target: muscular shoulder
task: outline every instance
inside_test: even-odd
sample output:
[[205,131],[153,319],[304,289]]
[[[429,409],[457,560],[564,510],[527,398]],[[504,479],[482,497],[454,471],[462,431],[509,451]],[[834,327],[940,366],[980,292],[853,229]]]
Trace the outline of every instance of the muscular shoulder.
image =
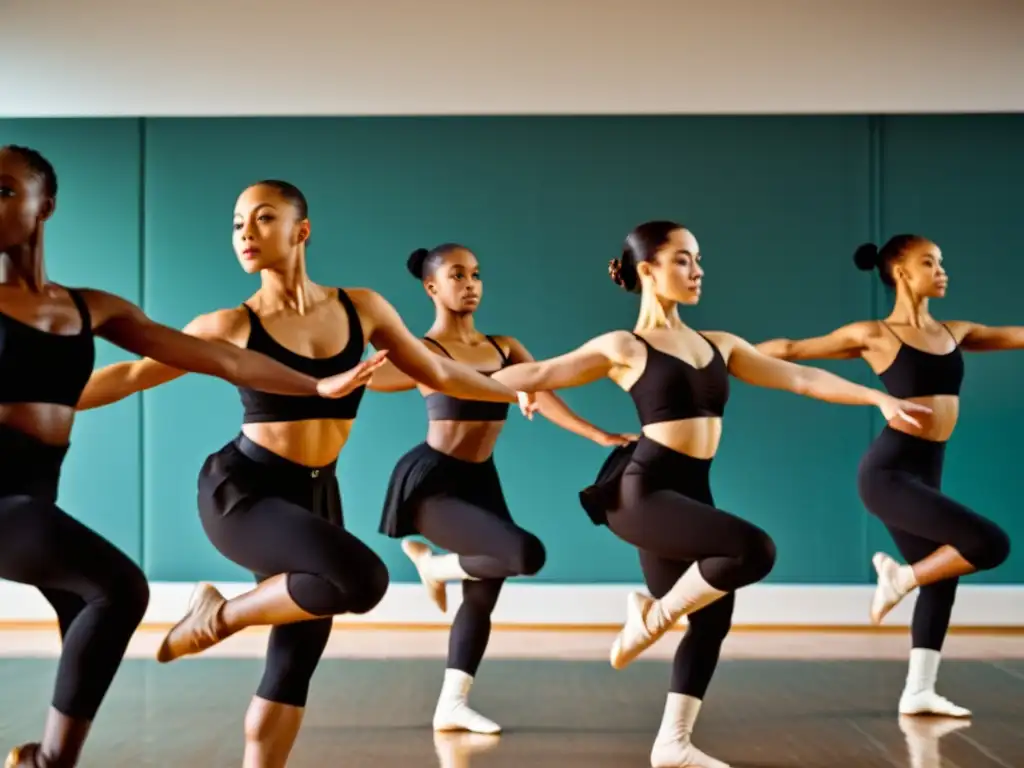
[[234,344],[243,344],[248,337],[250,329],[249,315],[242,306],[231,308],[219,309],[196,317],[186,325],[183,331],[191,335],[212,340],[216,339],[230,342]]
[[369,332],[378,325],[398,317],[398,313],[389,301],[382,295],[376,291],[368,288],[356,287],[354,288],[341,288],[352,302],[363,326]]

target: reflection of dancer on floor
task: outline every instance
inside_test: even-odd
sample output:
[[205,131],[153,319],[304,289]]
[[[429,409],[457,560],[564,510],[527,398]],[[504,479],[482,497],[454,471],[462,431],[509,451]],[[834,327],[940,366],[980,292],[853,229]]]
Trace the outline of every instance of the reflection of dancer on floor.
[[944,737],[971,725],[969,720],[942,717],[938,718],[927,718],[908,716],[900,716],[899,721],[900,728],[904,735],[910,762],[908,768],[943,768],[940,741]]
[[[499,732],[500,726],[470,709],[466,699],[490,637],[492,613],[506,577],[535,575],[544,564],[545,550],[539,538],[515,524],[505,501],[492,453],[504,425],[508,404],[458,398],[418,385],[426,400],[429,422],[427,439],[400,459],[391,477],[379,529],[394,539],[419,534],[450,554],[434,555],[427,545],[406,538],[402,545],[439,608],[446,611],[446,581],[462,582],[463,601],[452,624],[445,678],[432,721],[436,730],[463,729],[485,733]],[[419,249],[410,256],[408,266],[435,304],[435,321],[424,340],[425,347],[437,355],[459,361],[487,374],[511,363],[533,360],[528,351],[513,337],[485,335],[475,329],[473,315],[481,300],[483,285],[476,255],[462,246],[447,243],[430,251]],[[560,426],[604,445],[625,445],[631,438],[606,433],[576,416],[555,394],[537,393],[538,411]],[[418,384],[389,363],[374,373],[369,389],[392,392],[412,389]]]
[[483,734],[461,731],[434,731],[434,738],[435,752],[439,762],[439,768],[471,768],[471,758],[475,755],[491,751],[497,747],[500,742],[500,736],[496,734]]
[[960,576],[997,567],[1007,559],[1010,546],[1007,534],[998,526],[940,491],[946,445],[956,427],[964,368],[962,351],[1024,349],[1024,327],[989,327],[965,321],[940,322],[930,315],[929,300],[945,297],[948,280],[937,245],[920,236],[898,234],[879,249],[873,245],[861,246],[854,259],[862,270],[877,269],[884,284],[895,289],[895,303],[887,319],[855,322],[821,337],[795,341],[781,339],[760,343],[759,350],[784,360],[863,358],[892,395],[928,405],[933,413],[918,425],[891,419],[862,458],[858,476],[859,493],[867,509],[884,523],[908,565],[900,566],[887,554],[877,553],[872,560],[879,576],[870,616],[876,624],[911,591],[919,590],[913,617],[909,672],[899,706],[900,714],[933,714],[964,717],[972,713],[937,694],[935,688],[942,647],[946,636]]
[[[259,586],[228,601],[210,585],[201,586],[185,618],[169,632],[158,653],[161,662],[200,652],[246,627],[271,625],[264,675],[245,719],[246,766],[284,766],[301,726],[310,682],[328,640],[334,614],[369,612],[382,599],[390,582],[385,565],[371,549],[345,529],[336,469],[338,458],[348,440],[367,381],[384,359],[381,352],[361,362],[368,340],[406,374],[451,395],[515,403],[515,393],[468,368],[428,353],[383,298],[370,290],[333,288],[315,284],[307,277],[305,244],[310,230],[305,197],[291,184],[272,180],[247,188],[237,201],[234,217],[234,246],[244,271],[261,274],[262,287],[240,307],[218,311],[191,322],[189,331],[233,346],[259,350],[294,369],[315,376],[331,376],[344,383],[344,398],[287,397],[250,386],[239,389],[245,412],[241,434],[207,459],[200,473],[198,499],[201,523],[210,540],[224,556],[253,572]],[[183,372],[149,360],[113,365],[96,372],[89,384],[81,407],[95,407],[172,380]]]
[[925,408],[846,381],[825,371],[784,363],[761,354],[743,339],[725,332],[700,333],[686,326],[678,315],[677,304],[693,305],[699,301],[703,274],[697,241],[691,232],[672,222],[654,221],[639,226],[628,236],[621,261],[612,262],[612,278],[627,290],[643,293],[635,331],[615,331],[590,340],[577,350],[551,360],[513,365],[494,375],[512,388],[528,392],[577,386],[608,377],[631,395],[643,426],[643,435],[635,447],[617,448],[599,474],[598,481],[580,496],[594,523],[604,523],[619,537],[637,548],[646,583],[656,600],[634,592],[628,597],[626,623],[612,647],[611,665],[622,669],[685,615],[690,624],[674,658],[670,694],[651,758],[653,766],[721,768],[725,764],[702,753],[691,744],[689,737],[730,627],[736,590],[765,578],[774,565],[776,547],[761,528],[714,506],[709,480],[710,467],[720,441],[730,373],[749,384],[788,391],[836,403],[878,406],[887,417],[910,419]]
[[44,231],[56,206],[57,178],[52,165],[38,152],[19,146],[0,147],[0,468],[0,578],[36,586],[56,610],[62,642],[57,677],[42,741],[14,748],[5,766],[76,766],[92,723],[118,669],[125,650],[149,603],[147,578],[129,556],[56,506],[59,482],[75,418],[76,405],[93,369],[96,337],[135,353],[147,354],[171,364],[223,378],[237,384],[262,385],[282,394],[316,394],[318,383],[263,356],[202,341],[151,321],[136,307],[118,297],[96,290],[66,288],[47,280],[44,263]]

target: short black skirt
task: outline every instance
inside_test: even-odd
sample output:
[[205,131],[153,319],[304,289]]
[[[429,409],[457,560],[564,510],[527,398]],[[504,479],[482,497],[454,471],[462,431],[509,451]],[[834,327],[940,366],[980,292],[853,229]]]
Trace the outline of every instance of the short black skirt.
[[471,462],[455,458],[436,450],[423,442],[404,455],[397,463],[390,477],[378,532],[394,539],[419,534],[414,521],[416,504],[423,499],[433,496],[448,496],[476,506],[506,520],[512,520],[503,492],[493,456],[482,462]]
[[310,467],[295,463],[266,449],[241,434],[221,449],[207,458],[198,476],[198,500],[201,515],[223,516],[243,513],[256,502],[268,498],[281,498],[302,507],[314,515],[340,526],[344,525],[340,491],[336,475],[336,461],[322,467]]

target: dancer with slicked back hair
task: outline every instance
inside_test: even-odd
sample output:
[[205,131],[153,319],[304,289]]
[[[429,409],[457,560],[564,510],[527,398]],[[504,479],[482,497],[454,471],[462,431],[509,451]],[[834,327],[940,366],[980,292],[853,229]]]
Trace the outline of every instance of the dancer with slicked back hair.
[[153,322],[139,308],[121,298],[99,290],[65,287],[47,279],[44,257],[44,232],[56,209],[58,178],[50,162],[34,149],[11,145],[0,148],[0,445],[4,458],[0,471],[0,578],[36,586],[56,610],[63,643],[55,687],[42,741],[18,746],[8,754],[5,766],[76,766],[92,723],[118,669],[125,650],[148,605],[149,589],[143,573],[125,554],[57,506],[58,485],[75,418],[76,406],[91,374],[95,357],[94,340],[101,337],[124,349],[181,369],[216,376],[240,386],[259,387],[280,397],[301,396],[324,404],[344,397],[353,385],[348,375],[319,380],[253,352],[212,343]]
[[[385,299],[372,290],[325,287],[311,281],[306,270],[306,249],[311,229],[306,198],[293,184],[272,179],[249,186],[237,200],[234,213],[234,248],[244,271],[261,274],[261,288],[240,306],[196,318],[185,331],[219,341],[226,347],[255,349],[307,375],[348,377],[350,386],[343,398],[288,397],[251,386],[239,388],[244,411],[241,433],[206,460],[198,478],[200,520],[209,539],[224,556],[252,572],[259,586],[228,601],[210,584],[199,585],[186,616],[167,635],[157,655],[162,663],[202,651],[248,626],[271,626],[265,672],[245,719],[245,766],[284,766],[301,726],[310,682],[328,641],[334,614],[370,612],[383,598],[390,580],[384,563],[370,548],[346,530],[335,467],[351,432],[366,385],[387,360],[411,378],[446,394],[503,404],[517,401],[516,393],[464,365],[428,353]],[[150,359],[109,366],[93,374],[79,407],[95,407],[175,379],[184,372]],[[367,341],[381,351],[363,361]]]
[[511,365],[493,375],[512,388],[526,392],[579,386],[607,377],[632,396],[644,433],[634,447],[617,449],[598,473],[598,481],[580,494],[589,517],[638,549],[643,575],[654,598],[634,592],[628,596],[626,621],[611,650],[611,665],[622,669],[658,639],[681,617],[688,616],[688,628],[674,659],[670,692],[651,756],[654,768],[722,768],[725,764],[701,752],[690,743],[692,730],[719,657],[720,647],[731,626],[735,590],[764,579],[775,563],[775,546],[768,534],[754,525],[714,506],[709,480],[710,468],[720,440],[731,374],[748,383],[838,403],[878,406],[887,417],[911,420],[928,409],[852,383],[824,371],[783,362],[761,354],[745,340],[726,332],[696,332],[679,319],[678,305],[696,305],[702,292],[704,274],[698,242],[692,232],[673,221],[651,221],[637,227],[627,238],[621,259],[612,261],[608,272],[619,287],[641,294],[639,316],[633,331],[613,331],[592,339],[570,353],[548,360]]
[[[545,550],[540,540],[514,523],[502,490],[492,453],[507,418],[508,404],[448,396],[420,383],[419,388],[425,398],[429,422],[426,440],[400,459],[390,479],[379,530],[389,537],[402,538],[419,534],[448,553],[436,554],[425,544],[405,538],[401,546],[416,567],[429,595],[442,611],[446,610],[446,581],[461,581],[463,600],[452,624],[445,678],[433,718],[433,729],[497,733],[501,726],[468,708],[468,694],[489,641],[492,614],[506,578],[536,574],[545,562]],[[449,243],[412,252],[406,265],[435,305],[435,322],[422,341],[434,354],[457,360],[485,374],[533,358],[523,344],[511,336],[488,336],[475,329],[474,314],[482,299],[483,283],[477,255],[462,245]],[[610,434],[579,418],[555,394],[542,392],[535,395],[536,410],[556,424],[602,445],[625,445],[632,437]],[[379,391],[400,391],[415,388],[418,383],[388,363],[375,373],[368,388]]]
[[1024,349],[1024,327],[991,327],[964,321],[939,322],[930,314],[930,300],[944,298],[949,283],[940,247],[921,235],[903,234],[890,238],[881,248],[869,243],[858,247],[853,258],[858,269],[877,273],[884,284],[895,292],[894,305],[887,319],[853,322],[820,337],[799,340],[777,339],[757,345],[765,354],[788,360],[863,358],[892,395],[926,405],[933,411],[920,425],[891,419],[862,458],[858,474],[858,492],[867,509],[884,523],[907,564],[902,566],[886,553],[876,553],[872,561],[877,573],[877,585],[870,611],[876,625],[910,592],[919,591],[912,620],[912,645],[908,673],[898,707],[900,714],[969,717],[971,712],[939,695],[935,689],[943,644],[947,633],[960,576],[997,567],[1009,557],[1009,536],[997,525],[941,492],[945,448],[957,424],[964,369],[963,351]]

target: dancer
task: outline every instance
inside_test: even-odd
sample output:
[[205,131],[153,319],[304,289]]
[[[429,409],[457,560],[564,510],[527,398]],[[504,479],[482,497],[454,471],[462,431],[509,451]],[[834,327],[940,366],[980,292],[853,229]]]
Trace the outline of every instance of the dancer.
[[118,297],[98,290],[66,288],[46,278],[43,232],[55,209],[58,183],[53,166],[36,150],[10,145],[0,148],[0,448],[4,455],[0,479],[0,578],[36,586],[55,609],[63,642],[55,687],[42,741],[18,746],[7,757],[5,766],[74,766],[129,642],[148,605],[149,593],[146,576],[128,556],[57,506],[59,478],[72,433],[76,404],[92,370],[97,336],[131,352],[148,355],[179,367],[285,395],[341,396],[358,383],[348,373],[323,382],[292,370],[262,355],[209,343],[153,322],[137,307]]
[[[252,387],[240,388],[244,416],[241,434],[205,460],[198,481],[199,516],[209,539],[224,556],[253,572],[259,586],[228,601],[211,585],[199,584],[186,616],[166,636],[158,652],[159,662],[198,653],[248,626],[271,626],[265,674],[245,718],[246,766],[284,766],[300,728],[311,678],[328,641],[334,614],[367,612],[379,603],[389,585],[386,566],[371,549],[345,529],[335,464],[348,439],[365,386],[333,401],[271,394]],[[263,181],[244,190],[234,207],[234,246],[244,271],[261,274],[262,287],[238,308],[224,309],[193,321],[186,330],[250,349],[257,349],[296,370],[323,377],[349,371],[363,385],[384,361],[384,351],[360,363],[368,339],[378,350],[385,350],[388,357],[403,373],[443,393],[501,403],[516,402],[516,393],[467,367],[428,353],[406,328],[390,304],[373,290],[321,287],[306,276],[306,242],[311,231],[304,194],[286,181]],[[151,360],[115,364],[93,374],[79,407],[87,409],[178,378],[183,372]]]
[[997,525],[940,492],[945,449],[957,423],[964,366],[962,351],[1024,349],[1024,327],[989,327],[966,321],[940,322],[930,315],[929,300],[945,297],[948,280],[939,246],[919,235],[903,234],[894,236],[880,248],[868,243],[857,249],[854,260],[859,269],[878,272],[883,283],[896,291],[894,305],[886,320],[855,321],[824,336],[797,341],[780,338],[757,345],[763,353],[786,360],[863,358],[892,395],[927,405],[933,413],[919,425],[890,419],[859,463],[858,492],[867,509],[884,523],[907,565],[900,566],[887,553],[876,553],[872,561],[878,575],[870,615],[876,625],[909,593],[919,590],[912,621],[912,647],[908,673],[898,710],[903,715],[932,714],[968,718],[972,712],[935,693],[937,674],[960,576],[997,567],[1009,556],[1009,536]]
[[[392,472],[379,531],[395,539],[419,534],[450,554],[435,555],[427,545],[405,538],[401,547],[414,564],[430,596],[442,611],[446,610],[446,581],[462,581],[463,601],[452,624],[444,682],[433,717],[433,729],[498,733],[500,726],[469,708],[467,698],[490,637],[491,617],[506,577],[535,575],[544,565],[545,551],[540,539],[515,524],[506,503],[493,458],[493,449],[505,423],[508,404],[456,398],[419,385],[427,406],[429,424],[426,440],[402,457]],[[484,289],[476,256],[462,245],[447,243],[430,250],[418,249],[408,258],[408,270],[419,280],[436,307],[435,322],[422,341],[435,354],[460,361],[486,374],[513,363],[534,359],[515,337],[484,335],[475,329],[473,317]],[[557,395],[536,393],[537,410],[559,426],[605,446],[626,444],[632,437],[610,434],[579,418]],[[372,376],[370,390],[393,392],[413,389],[418,383],[387,362]]]
[[929,409],[844,380],[825,371],[785,363],[763,355],[738,336],[723,332],[698,333],[683,324],[676,305],[698,303],[704,274],[697,241],[692,233],[675,222],[654,221],[639,225],[627,238],[621,260],[610,262],[610,277],[623,288],[643,295],[634,332],[614,331],[594,338],[568,354],[548,360],[510,365],[492,377],[525,392],[579,386],[607,377],[632,396],[644,431],[635,447],[616,449],[593,486],[581,493],[581,501],[594,523],[607,525],[613,533],[639,550],[640,564],[653,599],[634,591],[628,597],[625,625],[611,647],[611,665],[620,670],[661,637],[681,616],[689,616],[689,627],[677,651],[664,716],[651,753],[651,766],[721,768],[726,764],[706,755],[691,744],[691,733],[730,625],[736,590],[766,577],[775,563],[775,546],[767,532],[714,506],[708,475],[722,432],[722,419],[729,393],[729,373],[750,384],[784,390],[830,402],[878,406],[887,417],[915,421],[913,414]]

